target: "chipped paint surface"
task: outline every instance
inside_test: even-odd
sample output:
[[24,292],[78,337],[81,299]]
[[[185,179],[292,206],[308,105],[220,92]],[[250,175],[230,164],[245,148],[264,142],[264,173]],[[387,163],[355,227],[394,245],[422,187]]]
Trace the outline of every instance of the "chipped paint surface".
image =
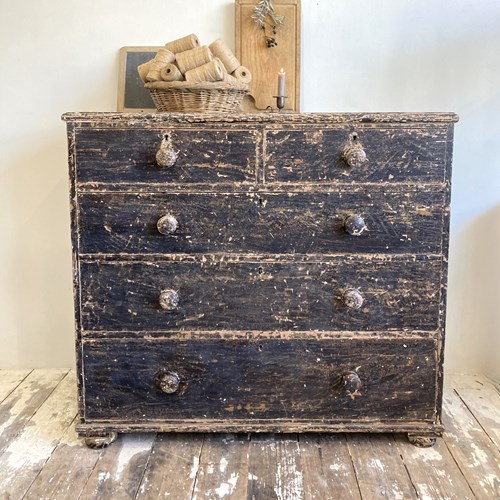
[[286,500],[303,498],[303,477],[302,473],[298,468],[297,464],[294,457],[283,456],[284,460],[282,462],[278,462],[276,470],[276,486],[274,487],[274,491],[278,500]]
[[[98,421],[114,421],[119,430],[256,430],[319,430],[422,429],[439,432],[445,295],[447,231],[453,114],[362,114],[191,115],[139,116],[83,113],[65,115],[69,134],[78,354],[81,369],[79,431],[99,431]],[[164,407],[150,382],[167,361],[181,376],[176,405]],[[347,396],[331,383],[359,365],[359,352],[368,352],[369,359],[360,368],[361,389],[352,407],[339,399]],[[132,370],[141,374],[141,388],[131,406],[126,389],[128,373],[119,374],[124,361],[122,349],[129,349]],[[158,310],[158,294],[165,289],[179,291],[179,303],[167,312]],[[154,159],[164,140],[178,157],[172,167],[159,166]],[[366,222],[366,231],[353,239],[346,230],[346,220],[355,213]],[[358,289],[363,305],[354,311],[346,308],[345,290]],[[179,224],[167,234],[158,234],[158,220],[170,213]],[[269,382],[260,366],[273,367],[274,390],[264,392]],[[203,409],[198,403],[207,391],[218,393]],[[299,367],[293,376],[284,370],[282,357]],[[346,161],[348,148],[357,150],[358,162]],[[313,350],[301,349],[300,342],[312,342]],[[121,386],[110,383],[111,378],[122,376]],[[219,387],[207,387],[207,380],[218,380]],[[330,399],[339,400],[332,414]],[[215,471],[228,465],[214,463]],[[404,348],[395,340],[404,336]],[[292,348],[282,348],[281,338]]]
[[197,472],[198,474],[200,460],[199,457],[200,456],[194,456],[193,459],[191,467],[191,472],[190,470],[189,478],[192,479],[196,478]]
[[214,490],[218,498],[223,498],[231,495],[236,487],[237,482],[240,474],[235,473],[231,473],[231,475],[227,482],[222,482],[219,487]]
[[[137,498],[238,498],[246,498],[247,491],[262,492],[257,498],[330,498],[332,493],[349,483],[352,492],[339,498],[358,498],[360,490],[365,498],[373,498],[379,486],[381,498],[437,498],[463,500],[478,498],[496,498],[500,489],[498,478],[498,451],[493,444],[494,434],[491,429],[491,438],[479,423],[488,418],[483,404],[463,403],[460,392],[446,391],[446,420],[458,441],[446,433],[443,440],[439,439],[436,448],[421,449],[413,447],[400,436],[371,436],[351,434],[347,437],[322,435],[277,438],[272,442],[255,435],[246,439],[235,435],[209,436],[202,450],[203,437],[190,435],[180,439],[175,436],[162,435],[157,437],[142,435],[145,439],[154,439],[156,444],[150,451],[139,443],[140,435],[121,436],[113,446],[102,452],[87,449],[76,442],[72,422],[75,412],[74,378],[56,388],[54,396],[48,397],[19,435],[13,438],[0,458],[3,472],[8,470],[9,451],[26,451],[30,443],[41,442],[33,448],[43,461],[28,460],[13,474],[0,476],[0,487],[5,497],[33,499],[44,498],[133,498],[138,491]],[[202,485],[207,476],[201,473],[211,466],[215,480],[206,489]],[[498,391],[488,395],[493,403],[498,400]],[[409,477],[415,491],[405,489]],[[249,450],[244,444],[254,440],[253,446]],[[45,447],[50,440],[52,447]],[[128,451],[121,449],[130,446]]]

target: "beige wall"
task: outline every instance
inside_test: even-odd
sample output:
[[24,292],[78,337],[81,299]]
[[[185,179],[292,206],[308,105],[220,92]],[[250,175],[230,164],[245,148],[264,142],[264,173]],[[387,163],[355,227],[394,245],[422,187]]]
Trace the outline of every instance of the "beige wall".
[[[108,111],[115,110],[119,47],[126,45],[160,45],[170,39],[195,31],[205,43],[220,36],[232,43],[234,38],[234,2],[225,0],[151,0],[144,2],[125,0],[78,1],[74,0],[0,0],[0,92],[2,105],[0,132],[0,367],[34,367],[71,366],[74,361],[72,340],[73,330],[65,128],[59,117],[64,111]],[[447,369],[454,371],[481,372],[500,378],[498,340],[500,327],[499,270],[500,113],[500,3],[496,0],[357,0],[303,0],[302,59],[302,111],[455,111],[461,115],[456,134],[450,263]]]

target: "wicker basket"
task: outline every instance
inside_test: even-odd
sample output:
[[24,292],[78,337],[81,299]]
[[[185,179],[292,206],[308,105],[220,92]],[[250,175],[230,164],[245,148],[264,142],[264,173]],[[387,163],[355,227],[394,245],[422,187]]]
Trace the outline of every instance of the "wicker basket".
[[149,89],[153,100],[159,112],[233,112],[239,110],[242,99],[248,92],[248,86],[243,84],[236,86],[223,82],[213,82],[191,83],[183,81],[179,82],[173,82],[157,81],[144,84]]

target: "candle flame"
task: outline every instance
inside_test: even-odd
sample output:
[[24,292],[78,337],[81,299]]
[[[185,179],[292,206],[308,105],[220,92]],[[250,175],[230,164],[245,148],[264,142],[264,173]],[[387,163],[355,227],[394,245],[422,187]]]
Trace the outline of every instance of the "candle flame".
[[284,73],[284,69],[282,67],[280,70],[280,73]]

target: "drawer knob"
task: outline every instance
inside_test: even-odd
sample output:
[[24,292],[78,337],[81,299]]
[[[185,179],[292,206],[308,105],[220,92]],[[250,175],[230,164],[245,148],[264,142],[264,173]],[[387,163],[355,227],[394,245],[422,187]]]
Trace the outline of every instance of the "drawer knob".
[[366,224],[363,218],[358,214],[351,214],[345,218],[343,223],[345,232],[346,232],[350,235],[355,236],[359,236],[367,229]]
[[159,149],[156,154],[156,160],[157,164],[161,167],[170,167],[174,166],[176,162],[179,154],[175,151],[171,145],[171,141],[167,138],[164,138]]
[[353,399],[356,397],[362,395],[358,392],[360,391],[362,384],[359,376],[355,371],[351,371],[346,373],[342,375],[342,386],[348,396],[349,396]]
[[169,235],[175,233],[179,225],[177,219],[171,214],[166,214],[160,218],[157,222],[157,228],[160,233],[164,235]]
[[179,302],[179,295],[177,291],[169,289],[161,291],[159,297],[159,301],[160,307],[164,310],[171,311],[175,310],[178,306]]
[[178,391],[180,384],[180,378],[177,373],[171,372],[163,372],[158,375],[156,379],[156,384],[158,388],[163,392],[168,394],[172,394]]
[[342,298],[342,302],[347,308],[356,310],[361,308],[363,304],[364,299],[361,293],[356,289],[348,289],[343,292]]
[[348,166],[353,167],[359,167],[368,160],[365,152],[360,144],[354,144],[346,147],[343,152],[342,155],[343,160],[347,163]]

